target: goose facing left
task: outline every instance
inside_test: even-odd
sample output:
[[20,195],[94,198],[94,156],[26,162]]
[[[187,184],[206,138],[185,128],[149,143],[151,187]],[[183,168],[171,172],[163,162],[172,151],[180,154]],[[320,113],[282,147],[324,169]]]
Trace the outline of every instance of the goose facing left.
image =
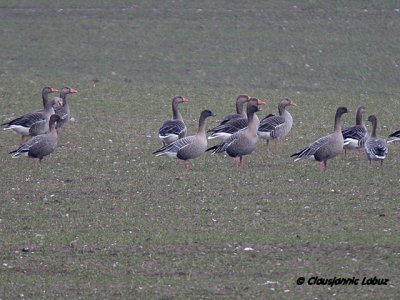
[[184,161],[184,168],[189,171],[189,160],[194,159],[198,157],[204,153],[207,147],[207,141],[205,128],[206,124],[206,119],[215,115],[209,110],[207,109],[202,111],[199,120],[198,129],[196,134],[191,136],[187,136],[177,140],[153,152],[157,156],[165,156],[180,159]]

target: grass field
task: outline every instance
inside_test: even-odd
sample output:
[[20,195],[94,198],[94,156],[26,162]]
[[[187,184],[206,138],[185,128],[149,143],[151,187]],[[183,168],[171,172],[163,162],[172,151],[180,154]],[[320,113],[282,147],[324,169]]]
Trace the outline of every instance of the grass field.
[[[366,160],[357,158],[355,153],[329,161],[327,173],[320,173],[316,163],[302,161],[294,163],[289,156],[317,138],[332,131],[336,107],[343,105],[354,111],[343,118],[345,126],[355,123],[355,108],[361,104],[378,117],[380,135],[385,136],[400,128],[399,110],[400,55],[400,5],[395,1],[219,1],[111,1],[41,1],[0,1],[0,110],[2,122],[41,106],[41,87],[69,85],[80,92],[68,98],[75,120],[61,133],[58,150],[38,165],[27,159],[12,159],[8,153],[18,145],[18,136],[1,131],[0,140],[2,175],[0,183],[0,299],[129,299],[249,299],[397,298],[400,292],[400,173],[400,144],[390,144],[389,155],[382,168],[376,163],[369,169]],[[156,157],[150,153],[160,147],[158,128],[171,114],[171,98],[179,93],[191,100],[180,107],[191,133],[195,132],[200,111],[207,107],[218,115],[208,120],[208,128],[233,110],[235,98],[239,93],[246,93],[269,101],[259,117],[276,112],[279,99],[289,95],[299,106],[291,109],[295,124],[289,137],[282,143],[280,153],[265,155],[263,143],[247,158],[243,170],[237,170],[232,159],[206,154],[191,163],[191,171],[185,172],[180,161]],[[299,276],[329,278],[360,278],[359,285],[340,286],[296,284]],[[361,285],[362,278],[389,278],[388,285]]]

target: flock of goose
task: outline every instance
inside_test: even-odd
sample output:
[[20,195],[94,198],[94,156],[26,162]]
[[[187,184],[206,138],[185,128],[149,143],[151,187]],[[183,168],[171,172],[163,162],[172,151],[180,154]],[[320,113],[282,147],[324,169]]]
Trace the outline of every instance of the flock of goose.
[[[275,142],[276,151],[278,151],[279,141],[288,135],[293,125],[293,118],[286,108],[298,105],[290,98],[283,98],[278,105],[278,115],[269,114],[260,121],[256,113],[261,110],[259,105],[265,105],[267,101],[246,95],[238,95],[236,102],[236,113],[225,116],[219,124],[206,132],[206,119],[215,114],[207,109],[202,111],[199,120],[197,133],[187,137],[187,128],[178,107],[180,103],[189,102],[187,98],[180,96],[175,96],[172,100],[173,119],[165,121],[159,130],[159,136],[163,143],[163,147],[153,152],[156,156],[166,156],[180,159],[184,161],[184,169],[190,169],[189,160],[194,159],[209,151],[213,153],[223,153],[234,158],[238,167],[243,167],[243,157],[252,153],[256,148],[259,138],[266,140],[266,146],[267,152],[270,139]],[[49,100],[49,94],[59,91],[50,87],[44,87],[42,91],[43,109],[39,109],[2,124],[5,130],[13,131],[21,136],[20,147],[10,153],[13,157],[26,156],[37,159],[40,163],[44,157],[50,154],[56,149],[60,130],[66,126],[70,119],[70,111],[66,95],[77,93],[75,89],[68,87],[63,87],[60,92],[60,96]],[[339,107],[336,112],[334,122],[334,130],[331,134],[321,137],[300,151],[290,156],[296,161],[307,158],[320,162],[320,171],[325,171],[327,167],[327,161],[348,150],[363,149],[370,165],[372,160],[379,160],[382,164],[388,153],[387,143],[400,140],[400,130],[391,134],[388,141],[377,136],[377,118],[373,115],[368,116],[368,121],[372,123],[372,131],[369,135],[361,115],[367,110],[364,106],[359,106],[356,112],[356,125],[341,130],[341,119],[342,115],[349,112],[346,107]],[[208,148],[208,140],[221,139],[220,143]],[[245,113],[244,104],[248,105]],[[29,138],[26,142],[24,138]]]
[[[255,150],[259,138],[266,140],[267,152],[270,139],[275,142],[276,151],[278,151],[279,141],[289,134],[293,124],[293,118],[287,110],[288,106],[298,106],[295,102],[288,98],[283,98],[278,105],[278,115],[269,114],[260,121],[256,113],[261,110],[259,106],[267,103],[263,100],[245,95],[238,95],[236,102],[236,113],[225,116],[219,124],[206,132],[205,125],[206,119],[214,114],[208,109],[201,111],[198,128],[196,135],[186,136],[187,129],[178,107],[179,103],[189,102],[187,98],[180,96],[175,96],[172,100],[173,119],[165,121],[159,130],[159,137],[163,143],[163,147],[153,152],[156,156],[165,156],[184,160],[184,169],[190,169],[189,160],[194,159],[209,151],[213,153],[223,153],[234,158],[238,167],[243,167],[243,157],[250,154]],[[400,130],[391,134],[388,141],[377,136],[377,119],[375,115],[370,115],[367,120],[372,123],[372,131],[369,135],[361,115],[367,110],[364,106],[359,106],[356,112],[356,125],[342,129],[341,124],[342,115],[350,111],[345,107],[337,108],[334,121],[334,130],[331,134],[321,137],[300,151],[293,154],[294,160],[309,159],[320,162],[320,171],[325,171],[327,167],[327,161],[335,157],[344,151],[357,149],[364,150],[370,166],[372,160],[379,160],[382,164],[388,153],[387,143],[400,140]],[[223,140],[218,144],[207,149],[207,140],[217,138]],[[247,113],[244,112],[244,106],[247,102]]]
[[[59,92],[56,88],[45,87],[42,90],[43,109],[39,109],[21,116],[5,123],[1,124],[4,128],[4,130],[13,131],[21,136],[20,147],[8,154],[13,154],[13,158],[24,156],[30,157],[36,159],[40,163],[44,157],[50,154],[56,149],[58,141],[58,133],[66,126],[70,119],[70,109],[67,100],[67,95],[77,93],[77,90],[69,87],[62,87],[59,97],[55,97],[49,101],[49,93]],[[29,139],[25,142],[25,138]]]

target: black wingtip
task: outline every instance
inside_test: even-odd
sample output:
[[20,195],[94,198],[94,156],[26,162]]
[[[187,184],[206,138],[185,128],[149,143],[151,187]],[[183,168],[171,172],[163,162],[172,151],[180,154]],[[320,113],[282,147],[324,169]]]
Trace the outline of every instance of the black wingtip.
[[400,130],[397,131],[389,135],[389,137],[396,137],[400,136]]
[[273,114],[269,114],[263,118],[260,122],[262,122],[262,121],[271,117],[276,116]]
[[162,150],[160,149],[156,150],[152,152],[153,155],[157,154]]
[[207,149],[206,148],[206,152],[215,150],[216,148],[217,150],[218,145],[211,147]]
[[296,157],[296,158],[300,156],[304,151],[306,149],[304,149],[291,155],[290,157]]

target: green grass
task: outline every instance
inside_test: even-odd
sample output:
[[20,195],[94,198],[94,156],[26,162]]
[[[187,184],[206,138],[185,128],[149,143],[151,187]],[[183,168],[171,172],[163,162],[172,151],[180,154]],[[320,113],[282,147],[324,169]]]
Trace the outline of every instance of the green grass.
[[[114,298],[171,299],[219,298],[234,299],[387,298],[396,298],[399,292],[400,247],[399,222],[399,145],[391,143],[389,156],[383,167],[375,164],[369,169],[365,159],[357,160],[355,152],[328,162],[328,171],[321,175],[316,163],[302,161],[294,163],[289,156],[317,138],[332,131],[335,108],[344,105],[354,111],[344,117],[344,126],[353,124],[355,108],[361,104],[378,117],[380,135],[386,136],[400,127],[398,98],[400,30],[399,7],[395,1],[307,2],[302,3],[251,1],[164,2],[144,1],[133,4],[128,1],[109,2],[94,0],[84,2],[30,1],[0,2],[0,113],[3,121],[40,107],[40,91],[45,84],[59,88],[68,84],[80,92],[68,98],[75,119],[60,136],[60,147],[39,166],[26,159],[12,159],[7,153],[17,147],[18,137],[5,131],[0,134],[1,164],[2,168],[0,218],[0,299],[27,298],[109,299]],[[300,106],[291,109],[295,124],[289,137],[282,143],[280,153],[266,156],[263,142],[245,161],[244,169],[237,171],[232,159],[206,154],[192,162],[190,172],[184,172],[182,162],[153,156],[151,152],[160,147],[158,128],[170,115],[170,99],[179,93],[191,100],[180,107],[191,133],[195,132],[200,111],[207,107],[218,115],[208,120],[208,127],[215,125],[218,119],[233,111],[235,97],[242,92],[269,101],[260,117],[275,112],[279,98],[289,95]],[[377,277],[390,279],[389,286],[347,286],[297,285],[295,280],[299,277]]]

